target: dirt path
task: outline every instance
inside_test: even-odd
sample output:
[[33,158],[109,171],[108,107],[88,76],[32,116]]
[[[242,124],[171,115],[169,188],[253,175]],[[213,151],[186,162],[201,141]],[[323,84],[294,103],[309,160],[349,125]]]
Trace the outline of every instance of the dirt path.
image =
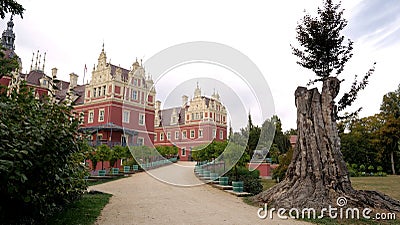
[[[200,185],[193,187],[181,187],[161,182],[144,172],[135,174],[131,177],[90,187],[90,189],[97,190],[113,194],[109,204],[103,210],[96,224],[111,224],[115,225],[136,224],[167,224],[171,225],[180,224],[288,224],[292,225],[299,224],[307,224],[302,222],[290,220],[280,220],[275,216],[273,220],[268,219],[264,220],[259,219],[257,215],[258,208],[245,204],[241,199],[230,194],[207,185]],[[193,168],[194,164],[181,162],[178,164],[167,166],[151,171],[158,176],[168,178],[184,184],[199,183],[198,179],[193,175]]]

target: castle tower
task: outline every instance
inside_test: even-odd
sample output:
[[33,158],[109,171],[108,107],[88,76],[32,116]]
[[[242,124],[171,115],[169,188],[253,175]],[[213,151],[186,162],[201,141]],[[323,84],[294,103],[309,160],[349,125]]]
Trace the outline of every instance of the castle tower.
[[3,47],[9,50],[14,51],[15,49],[15,43],[14,45],[15,37],[15,33],[13,32],[13,28],[14,24],[13,21],[13,17],[11,16],[10,20],[7,24],[7,29],[3,31],[1,41]]

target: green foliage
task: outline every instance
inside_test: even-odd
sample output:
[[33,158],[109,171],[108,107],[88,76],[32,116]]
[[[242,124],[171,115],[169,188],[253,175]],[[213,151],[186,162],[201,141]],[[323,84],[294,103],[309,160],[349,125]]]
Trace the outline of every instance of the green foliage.
[[374,172],[374,168],[375,170],[374,166],[370,165],[371,166],[367,166],[369,167],[367,168],[369,172]]
[[19,57],[15,55],[11,58],[6,58],[4,52],[3,53],[4,48],[3,48],[0,43],[0,78],[5,75],[7,75],[19,68],[18,58]]
[[352,56],[353,43],[349,38],[345,44],[344,41],[344,36],[340,33],[347,26],[347,21],[342,16],[344,11],[340,9],[340,4],[333,4],[331,0],[325,0],[323,8],[318,8],[318,17],[313,17],[307,13],[298,25],[296,29],[297,33],[297,37],[296,37],[303,49],[296,48],[292,46],[293,54],[299,58],[298,64],[313,71],[321,80],[329,77],[332,72],[336,71],[336,75],[339,75],[343,70],[346,63]]
[[110,160],[111,156],[111,150],[108,145],[103,144],[99,146],[98,145],[96,152],[96,154],[98,158],[98,160],[102,162],[102,170],[104,170],[104,161],[106,161]]
[[37,100],[32,93],[25,85],[21,85],[20,92],[12,91],[8,97],[5,90],[0,92],[0,146],[0,218],[2,222],[14,219],[18,220],[23,219],[21,215],[28,217],[36,218],[50,214],[66,203],[78,199],[86,188],[86,184],[83,178],[87,174],[85,168],[82,164],[84,157],[84,146],[81,140],[77,138],[78,120],[74,119],[71,113],[72,108],[62,104],[58,105],[50,103],[47,99]]
[[261,179],[259,177],[259,172],[258,170],[250,171],[245,167],[241,166],[238,166],[236,170],[237,171],[232,170],[225,175],[229,177],[229,182],[236,181],[243,181],[243,191],[246,192],[251,193],[255,195],[259,193],[263,190],[263,187],[261,183]]
[[110,165],[111,167],[115,167],[117,165],[115,165],[118,159],[125,158],[126,156],[126,152],[128,148],[127,146],[123,147],[123,146],[116,145],[111,149],[110,154],[109,161],[110,159]]
[[227,141],[212,141],[210,144],[206,145],[198,146],[192,149],[192,158],[197,161],[210,161],[219,157],[225,149],[227,145]]
[[178,155],[178,149],[179,151],[178,147],[174,146],[156,146],[157,151],[164,157],[169,158],[173,157]]
[[289,151],[284,154],[279,156],[279,166],[275,169],[273,171],[272,177],[273,179],[281,181],[285,178],[286,172],[291,162],[293,155],[293,149],[291,148],[290,147]]
[[20,15],[21,17],[22,18],[24,10],[25,10],[22,5],[13,0],[0,0],[0,15],[1,19],[4,19],[6,13],[10,13],[14,15]]

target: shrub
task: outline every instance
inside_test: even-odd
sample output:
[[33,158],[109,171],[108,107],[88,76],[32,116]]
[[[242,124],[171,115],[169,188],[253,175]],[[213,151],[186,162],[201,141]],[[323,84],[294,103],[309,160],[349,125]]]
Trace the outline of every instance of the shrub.
[[370,173],[375,171],[373,170],[375,169],[374,166],[370,165],[369,167],[368,165],[368,170]]
[[262,191],[263,187],[261,183],[261,181],[259,177],[259,172],[258,170],[250,171],[246,168],[244,167],[237,167],[238,180],[236,180],[236,178],[234,168],[225,175],[229,177],[229,182],[236,181],[243,181],[243,191],[246,192],[254,194],[254,195],[259,193]]
[[19,93],[13,90],[9,96],[6,90],[0,91],[0,198],[0,222],[5,223],[30,223],[34,219],[42,218],[61,208],[65,204],[79,198],[86,189],[86,184],[83,178],[88,174],[81,162],[84,158],[82,141],[78,139],[77,129],[79,121],[73,118],[71,112],[72,108],[62,104],[54,104],[46,99],[38,100],[25,85],[21,85]]

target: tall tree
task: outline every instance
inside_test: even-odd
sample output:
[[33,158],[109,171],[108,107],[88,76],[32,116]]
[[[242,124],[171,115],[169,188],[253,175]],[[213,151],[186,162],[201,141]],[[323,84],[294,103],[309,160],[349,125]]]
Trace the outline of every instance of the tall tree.
[[393,174],[396,174],[395,158],[397,157],[397,153],[399,152],[398,147],[398,142],[400,139],[400,84],[397,90],[388,93],[383,96],[382,104],[380,108],[384,123],[380,131],[381,141],[384,146],[384,150],[385,154],[390,156],[391,169]]
[[10,13],[13,15],[20,15],[22,19],[24,10],[24,7],[16,1],[12,0],[0,0],[0,15],[1,19],[4,19],[6,14],[6,13]]
[[340,150],[340,141],[336,122],[337,118],[337,109],[342,110],[353,103],[359,91],[363,89],[368,82],[368,77],[372,74],[373,68],[366,74],[361,82],[354,82],[350,91],[344,95],[337,106],[334,100],[339,92],[341,82],[337,77],[343,70],[346,63],[352,56],[352,40],[345,40],[341,32],[348,23],[342,16],[344,11],[340,7],[340,3],[335,4],[330,0],[325,0],[322,8],[318,8],[318,17],[306,15],[297,27],[297,38],[302,48],[293,47],[293,54],[299,57],[298,64],[313,71],[317,77],[311,83],[322,81],[322,93],[316,88],[308,90],[304,87],[298,87],[295,92],[295,102],[297,109],[297,123],[298,137],[297,146],[293,153],[293,157],[289,166],[284,180],[270,189],[254,197],[256,201],[263,202],[276,207],[303,209],[307,208],[322,209],[336,204],[338,197],[347,197],[347,206],[378,208],[396,211],[400,211],[400,202],[392,199],[386,195],[373,191],[357,191],[352,188],[347,167]]

